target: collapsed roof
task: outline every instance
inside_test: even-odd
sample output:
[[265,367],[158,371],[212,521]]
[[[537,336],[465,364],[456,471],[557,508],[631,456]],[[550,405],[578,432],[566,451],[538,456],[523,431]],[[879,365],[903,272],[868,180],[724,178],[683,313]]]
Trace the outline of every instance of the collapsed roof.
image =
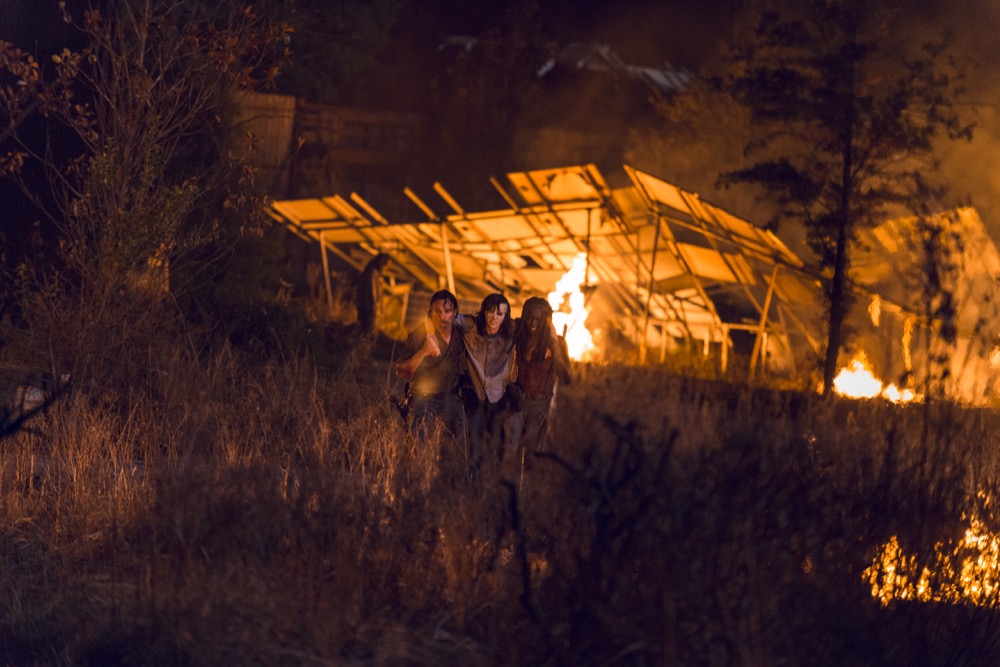
[[531,296],[546,296],[580,257],[586,262],[584,285],[593,313],[637,344],[644,357],[648,346],[664,349],[685,343],[719,351],[724,366],[732,345],[745,344],[751,372],[760,360],[783,365],[794,363],[794,349],[820,349],[816,335],[821,298],[818,278],[770,231],[756,227],[682,189],[642,171],[626,166],[627,186],[611,188],[597,167],[591,164],[507,174],[507,184],[490,179],[507,207],[488,211],[466,212],[439,183],[433,186],[439,202],[433,206],[407,188],[405,193],[413,203],[414,219],[388,221],[373,204],[354,193],[273,202],[270,215],[304,238],[315,241],[359,271],[376,252],[389,254],[416,290],[432,291],[447,285],[462,299],[478,300],[493,292],[504,292],[515,308]]
[[869,296],[858,304],[852,324],[857,334],[854,347],[865,354],[879,376],[894,381],[911,375],[910,384],[921,388],[927,381],[940,382],[948,395],[978,405],[990,398],[999,375],[1000,361],[997,334],[1000,329],[1000,255],[976,210],[966,207],[934,215],[900,218],[860,231],[852,253],[852,281]]
[[668,94],[685,87],[694,76],[690,71],[665,63],[660,67],[640,66],[626,63],[606,44],[591,42],[574,42],[561,49],[540,67],[537,73],[540,77],[545,76],[560,64],[579,70],[586,70],[611,73],[624,79],[644,82],[652,88],[662,94]]

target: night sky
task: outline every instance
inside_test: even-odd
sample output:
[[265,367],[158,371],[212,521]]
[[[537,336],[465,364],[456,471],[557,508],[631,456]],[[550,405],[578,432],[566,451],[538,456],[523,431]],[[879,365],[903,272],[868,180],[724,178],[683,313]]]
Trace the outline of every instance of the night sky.
[[[657,66],[666,62],[695,71],[717,63],[719,45],[728,36],[737,0],[543,0],[538,18],[546,34],[560,44],[593,41],[607,44],[629,64]],[[907,1],[908,12],[902,19],[918,32],[934,36],[950,25],[954,31],[957,51],[969,61],[969,112],[975,116],[978,126],[973,144],[944,147],[941,172],[953,186],[953,203],[972,203],[979,211],[996,238],[1000,238],[1000,179],[996,175],[1000,157],[1000,52],[996,47],[996,35],[1000,33],[1000,3],[995,0],[964,0],[958,3],[941,0]],[[448,34],[474,34],[486,29],[517,2],[484,5],[455,0],[410,0],[394,33],[394,39],[389,48],[432,49]],[[50,10],[36,0],[5,0],[0,17],[0,38],[15,38],[18,44],[46,56],[53,44],[65,39],[66,31],[53,1]],[[431,62],[432,54],[413,54],[412,63],[400,65],[395,104],[406,107],[426,91],[418,63]],[[712,192],[701,192],[706,199],[715,199]],[[384,101],[391,102],[391,95],[384,94]]]
[[[1000,241],[1000,126],[1000,50],[996,45],[996,35],[1000,33],[1000,3],[995,0],[964,0],[958,3],[947,0],[910,0],[902,4],[907,9],[900,17],[899,36],[912,35],[914,40],[936,37],[950,29],[954,38],[954,51],[966,65],[967,111],[976,123],[976,131],[971,144],[947,144],[940,151],[940,175],[951,188],[951,196],[946,205],[975,205],[995,240]],[[710,69],[718,60],[720,44],[725,42],[735,19],[736,0],[548,0],[545,16],[551,23],[552,33],[561,44],[576,41],[594,41],[608,44],[624,61],[638,65],[656,66],[666,62],[693,70]],[[465,20],[474,25],[466,16],[442,20],[441,25],[458,31]],[[707,199],[714,199],[714,192],[700,192]]]
[[[995,0],[964,0],[958,3],[941,0],[907,0],[897,35],[911,34],[917,39],[936,37],[949,30],[953,33],[955,52],[967,64],[967,110],[978,126],[972,143],[943,145],[939,153],[941,160],[939,173],[952,189],[946,205],[975,205],[995,239],[1000,240],[1000,176],[996,175],[1000,159],[1000,50],[996,45],[996,35],[1000,33],[1000,3]],[[737,0],[546,0],[539,18],[546,30],[558,43],[593,41],[608,44],[626,63],[656,67],[666,62],[695,71],[712,70],[719,60],[720,45],[726,41],[736,15]],[[430,42],[446,34],[468,34],[487,28],[506,4],[497,4],[484,11],[480,6],[451,0],[427,0],[411,3],[420,15],[405,26]],[[701,191],[703,197],[717,202],[721,193]],[[466,12],[453,8],[466,7]]]

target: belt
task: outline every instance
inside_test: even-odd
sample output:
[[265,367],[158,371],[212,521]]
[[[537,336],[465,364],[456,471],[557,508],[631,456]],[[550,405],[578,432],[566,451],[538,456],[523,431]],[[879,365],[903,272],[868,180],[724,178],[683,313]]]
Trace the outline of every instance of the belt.
[[542,399],[549,399],[551,396],[551,394],[543,392],[536,393],[530,392],[523,392],[523,397],[527,399],[535,400]]
[[431,394],[426,394],[414,393],[412,397],[417,398],[436,400],[440,400],[448,397],[454,395],[450,392],[443,392],[439,393]]

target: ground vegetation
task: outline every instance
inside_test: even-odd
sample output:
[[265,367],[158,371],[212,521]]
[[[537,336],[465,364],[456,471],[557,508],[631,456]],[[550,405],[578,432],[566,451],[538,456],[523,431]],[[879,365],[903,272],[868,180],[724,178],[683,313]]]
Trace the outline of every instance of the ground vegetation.
[[[132,68],[167,56],[136,48],[151,31],[185,37],[162,43],[191,51],[177,62],[254,78],[270,74],[216,50],[217,26],[257,16],[238,12],[216,24],[228,5],[215,3],[197,22],[172,3],[180,23],[140,20],[154,3],[123,3],[138,13],[110,33],[100,14],[83,17],[87,45],[58,56],[71,96],[36,107],[69,120],[85,157],[51,176],[63,195],[45,203],[64,243],[49,244],[56,272],[38,271],[26,261],[15,283],[19,316],[6,318],[0,352],[4,382],[25,365],[45,372],[52,383],[35,407],[25,385],[0,387],[0,658],[8,665],[431,664],[980,665],[999,659],[996,570],[989,567],[999,477],[995,414],[931,398],[920,405],[898,406],[881,401],[820,400],[811,390],[781,391],[703,372],[699,378],[649,366],[578,365],[573,384],[560,388],[551,444],[506,468],[492,456],[473,478],[464,453],[442,434],[414,440],[389,397],[397,393],[386,362],[345,332],[323,326],[300,339],[281,333],[282,301],[254,283],[254,275],[277,269],[278,239],[249,217],[233,244],[247,242],[262,260],[250,267],[233,256],[212,278],[236,296],[230,302],[192,297],[201,309],[176,306],[217,254],[214,246],[187,239],[219,239],[231,215],[257,204],[251,170],[208,170],[217,179],[209,189],[191,142],[161,132],[172,120],[168,109],[194,109],[177,86],[191,70]],[[175,131],[204,142],[215,166],[227,155],[212,103]],[[74,85],[99,75],[128,85],[114,104],[95,95],[77,110]],[[13,174],[33,155],[31,143],[12,147],[12,133],[1,146]],[[4,49],[8,74],[31,76],[30,57]],[[284,58],[284,34],[276,23],[262,33]],[[158,281],[162,248],[170,260],[167,290]],[[27,110],[11,88],[6,99]]]
[[[994,500],[998,482],[995,414],[941,403],[902,407],[883,402],[838,400],[677,375],[659,368],[579,366],[577,382],[560,390],[552,445],[503,475],[499,461],[488,460],[473,482],[468,463],[449,439],[413,440],[387,398],[393,388],[365,354],[348,357],[337,369],[320,369],[303,360],[264,363],[232,348],[206,362],[180,349],[139,398],[111,403],[109,395],[74,390],[15,433],[5,434],[0,491],[0,609],[0,650],[7,664],[443,664],[651,664],[980,665],[998,659],[995,568],[972,577],[985,593],[976,598],[947,567],[990,552],[970,547],[967,530],[996,530]],[[899,573],[932,570],[922,598],[883,600],[872,591]],[[897,544],[896,560],[885,561],[886,544]]]

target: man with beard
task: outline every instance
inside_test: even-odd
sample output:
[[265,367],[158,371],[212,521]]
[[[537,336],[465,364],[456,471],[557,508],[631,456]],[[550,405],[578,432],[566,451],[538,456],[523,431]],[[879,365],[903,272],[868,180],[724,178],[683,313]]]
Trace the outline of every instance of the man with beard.
[[431,296],[427,321],[419,325],[411,331],[404,345],[400,360],[396,365],[396,376],[407,381],[407,400],[409,425],[413,432],[427,436],[430,419],[439,420],[465,450],[467,444],[465,415],[459,394],[459,378],[465,359],[465,347],[462,333],[453,325],[459,306],[456,298],[449,290],[440,290]]

